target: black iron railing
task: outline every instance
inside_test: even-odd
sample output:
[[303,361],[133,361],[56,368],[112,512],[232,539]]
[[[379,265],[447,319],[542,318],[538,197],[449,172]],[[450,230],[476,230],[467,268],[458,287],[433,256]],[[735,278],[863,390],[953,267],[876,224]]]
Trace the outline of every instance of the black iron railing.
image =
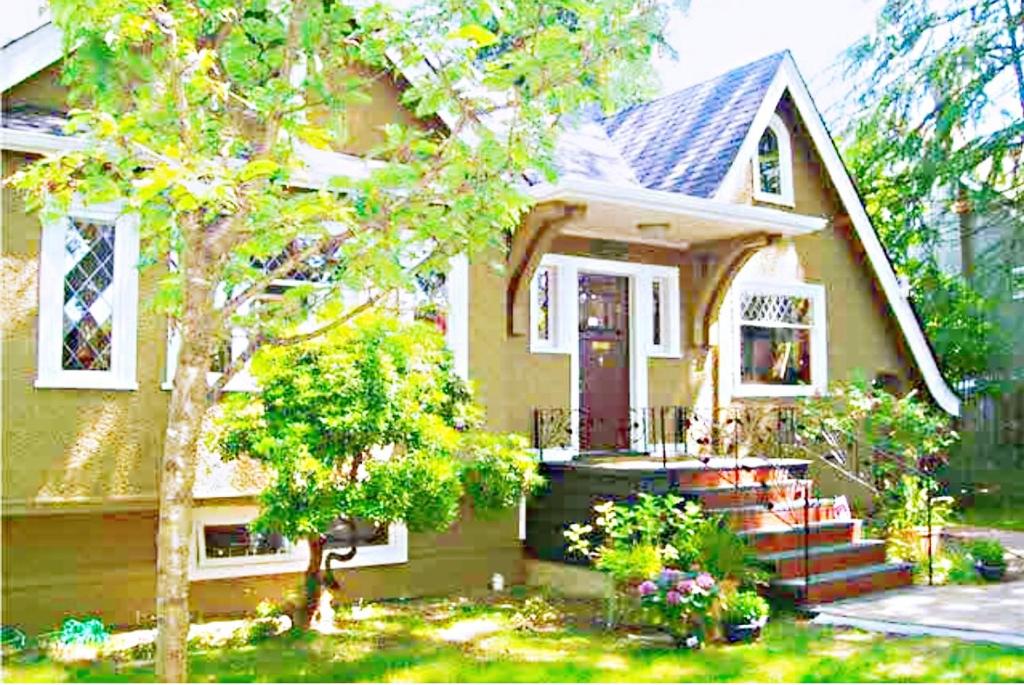
[[709,410],[683,406],[655,406],[630,409],[618,417],[590,412],[586,409],[552,408],[535,408],[532,412],[533,445],[543,459],[544,451],[556,449],[570,451],[572,458],[598,453],[646,454],[654,458],[696,457],[704,455],[782,457],[786,447],[796,444],[797,426],[795,408],[788,406],[727,407]]

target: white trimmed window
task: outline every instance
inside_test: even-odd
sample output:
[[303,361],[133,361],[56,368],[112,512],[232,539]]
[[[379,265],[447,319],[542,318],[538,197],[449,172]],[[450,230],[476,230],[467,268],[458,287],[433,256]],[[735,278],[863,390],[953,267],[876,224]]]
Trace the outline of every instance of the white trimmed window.
[[647,282],[649,290],[650,316],[648,354],[653,357],[676,357],[680,356],[679,302],[678,274],[674,271],[665,271],[664,275],[656,270]]
[[[293,543],[279,534],[254,531],[249,525],[258,516],[258,506],[252,505],[200,507],[195,510],[190,558],[190,578],[197,580],[304,572],[308,564],[309,550],[305,540]],[[355,538],[359,549],[352,560],[332,563],[332,568],[350,568],[403,563],[408,562],[408,536],[404,525],[377,526],[361,522],[356,525]],[[350,548],[353,537],[351,527],[339,525],[329,532],[324,554],[325,558],[332,551],[345,552]]]
[[558,299],[557,295],[558,277],[558,270],[555,266],[543,264],[536,269],[530,284],[530,321],[531,331],[530,338],[531,352],[558,352]]
[[827,386],[827,333],[824,286],[814,284],[766,284],[740,283],[733,288],[734,349],[731,354],[735,366],[733,373],[733,395],[779,397],[809,395],[824,391]]
[[136,332],[138,301],[138,272],[139,238],[135,217],[121,215],[117,207],[105,206],[75,207],[65,218],[43,226],[40,252],[38,358],[35,387],[122,390],[136,390]]
[[[244,328],[236,327],[231,330],[229,339],[223,341],[213,357],[207,379],[211,386],[215,384],[232,363],[243,355],[249,347],[249,336]],[[250,313],[254,305],[258,306],[260,302],[267,302],[281,299],[290,288],[311,284],[304,280],[275,280],[267,287],[266,292],[243,304],[238,309],[238,314],[243,317]],[[180,336],[173,326],[168,327],[168,339],[167,360],[164,380],[161,387],[166,390],[172,389],[176,366],[180,350]],[[250,365],[246,364],[227,383],[223,390],[231,392],[256,392],[259,388],[255,378],[250,374]],[[215,302],[217,307],[222,306],[227,299],[222,289],[218,289]],[[315,320],[311,318],[298,328],[302,330],[315,326]],[[356,294],[344,293],[347,302]],[[308,297],[317,297],[320,290]]]
[[1024,265],[1020,266],[1014,267],[1011,270],[1011,296],[1013,300],[1024,300]]
[[753,196],[755,200],[790,206],[794,204],[791,139],[785,124],[778,115],[773,115],[759,140],[757,149],[753,162]]

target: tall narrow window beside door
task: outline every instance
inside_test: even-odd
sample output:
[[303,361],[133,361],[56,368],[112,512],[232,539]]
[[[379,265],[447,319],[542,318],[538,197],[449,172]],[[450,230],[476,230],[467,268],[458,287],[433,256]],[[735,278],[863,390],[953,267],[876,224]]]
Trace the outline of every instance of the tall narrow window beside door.
[[138,236],[133,220],[120,216],[115,208],[79,208],[60,220],[44,226],[41,240],[38,365],[36,387],[63,388],[135,389]]
[[742,284],[734,291],[737,326],[735,358],[736,362],[735,394],[743,396],[790,396],[811,394],[825,388],[827,365],[824,289],[821,285],[795,284],[790,286]]
[[557,272],[555,267],[548,265],[538,267],[531,282],[531,305],[530,309],[531,341],[531,350],[536,351],[552,351],[556,346],[556,330]]
[[654,279],[652,282],[652,342],[655,347],[660,347],[664,338],[662,327],[663,314],[662,310],[663,304],[662,283],[660,279]]

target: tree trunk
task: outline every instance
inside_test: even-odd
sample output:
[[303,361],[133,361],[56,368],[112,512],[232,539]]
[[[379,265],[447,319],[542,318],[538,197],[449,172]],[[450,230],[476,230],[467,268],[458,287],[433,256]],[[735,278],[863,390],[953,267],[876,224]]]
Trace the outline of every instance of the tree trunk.
[[192,517],[192,494],[196,468],[196,450],[208,404],[208,385],[209,351],[212,338],[212,289],[205,279],[190,278],[183,319],[179,330],[182,342],[174,382],[164,443],[159,486],[159,525],[157,543],[157,616],[156,669],[158,678],[165,682],[184,682],[187,677],[187,638],[189,627],[189,560]]
[[295,624],[303,630],[309,630],[313,617],[317,609],[322,591],[323,579],[321,568],[324,542],[323,537],[319,535],[308,536],[308,542],[310,557],[305,576],[303,601],[302,606],[298,607],[295,618]]

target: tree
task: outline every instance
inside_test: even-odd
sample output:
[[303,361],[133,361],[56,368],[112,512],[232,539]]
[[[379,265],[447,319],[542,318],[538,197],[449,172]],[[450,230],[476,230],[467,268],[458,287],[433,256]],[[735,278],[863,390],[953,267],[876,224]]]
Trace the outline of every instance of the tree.
[[[423,272],[444,269],[450,256],[502,243],[529,203],[516,182],[530,169],[553,175],[550,158],[560,116],[590,103],[616,107],[634,97],[666,23],[667,3],[654,0],[437,0],[401,3],[325,0],[51,0],[52,13],[67,42],[62,72],[74,110],[69,128],[89,142],[84,150],[48,157],[18,173],[12,182],[27,194],[29,208],[53,217],[77,197],[88,203],[118,201],[139,220],[145,266],[174,264],[161,279],[155,305],[169,316],[181,340],[160,469],[157,604],[157,672],[163,680],[185,680],[188,609],[188,550],[196,447],[204,414],[255,350],[267,346],[297,344],[338,326]],[[349,110],[368,101],[374,81],[396,79],[418,124],[388,124],[372,154],[377,164],[351,164],[325,175],[305,164],[316,148],[351,149],[345,126]],[[249,351],[232,362],[212,389],[206,381],[212,358],[237,327],[247,331]],[[323,288],[295,287],[277,302],[260,300],[275,280],[310,272]],[[320,330],[287,333],[311,309],[319,310]],[[344,307],[344,290],[364,293],[362,300]]]
[[445,530],[457,516],[463,495],[468,492],[475,510],[483,515],[513,506],[540,481],[523,437],[480,433],[481,411],[475,406],[465,382],[454,373],[449,353],[436,329],[423,323],[403,324],[388,316],[364,315],[350,325],[299,345],[264,349],[254,357],[253,370],[262,390],[259,396],[236,395],[225,401],[218,441],[224,454],[253,456],[267,467],[272,479],[261,496],[262,508],[255,527],[308,543],[310,551],[300,623],[306,626],[319,602],[323,585],[336,586],[330,564],[354,558],[359,548],[354,538],[350,549],[329,554],[323,571],[326,534],[339,523],[354,535],[358,521],[368,520],[378,525],[404,521],[412,531]]
[[944,240],[943,221],[952,216],[966,245],[975,229],[972,217],[998,212],[1008,204],[1022,210],[1024,178],[1024,8],[1018,0],[888,0],[881,12],[875,32],[851,48],[844,57],[848,80],[859,85],[845,115],[851,119],[844,155],[863,195],[868,211],[899,273],[910,280],[915,301],[947,377],[955,382],[986,371],[1007,343],[992,316],[993,305],[978,288],[982,279],[969,255],[965,255],[963,276],[944,275],[938,267],[934,254]]

